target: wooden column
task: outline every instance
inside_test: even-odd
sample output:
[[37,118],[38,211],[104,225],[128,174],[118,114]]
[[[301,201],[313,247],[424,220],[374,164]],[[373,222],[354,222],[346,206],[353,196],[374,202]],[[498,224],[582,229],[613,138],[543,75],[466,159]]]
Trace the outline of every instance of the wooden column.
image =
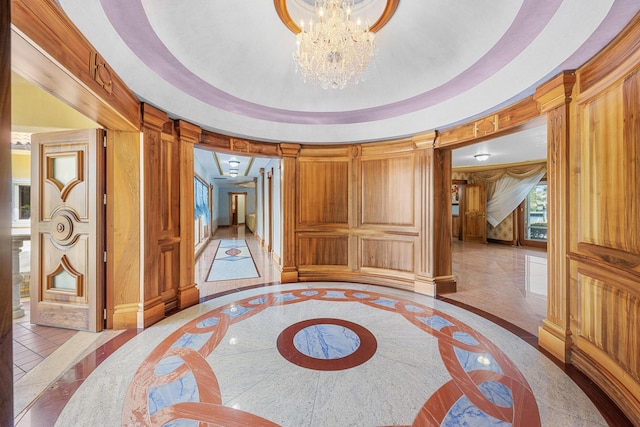
[[282,201],[282,259],[282,268],[280,282],[285,283],[298,282],[298,274],[296,258],[296,184],[297,156],[300,150],[300,144],[279,143],[283,160],[281,193]]
[[571,100],[571,94],[576,78],[574,72],[564,72],[538,88],[534,97],[538,103],[541,111],[547,115],[547,134],[548,144],[547,165],[548,187],[547,199],[548,203],[548,242],[547,246],[548,268],[547,278],[548,282],[547,319],[543,320],[543,326],[539,328],[539,344],[562,362],[569,362],[571,341],[569,278],[568,259],[567,259],[570,223],[570,193],[569,156],[570,134],[569,108]]
[[199,300],[199,291],[195,284],[194,265],[194,250],[195,246],[194,237],[194,144],[198,143],[201,131],[199,127],[178,119],[175,124],[179,146],[180,166],[180,279],[178,291],[178,308],[182,309],[197,304]]
[[11,129],[11,46],[10,29],[11,25],[10,2],[6,0],[1,0],[0,5],[0,140],[0,195],[0,253],[0,381],[3,385],[0,389],[0,425],[13,425],[13,386],[12,339],[12,292],[11,279],[12,275],[11,266],[11,214],[10,203],[6,203],[11,199],[11,155],[10,151]]
[[259,183],[260,181],[259,188],[256,185],[256,198],[259,190],[260,198],[260,218],[256,221],[261,225],[257,236],[261,246],[264,247],[264,240],[265,218],[265,171],[264,167],[259,169],[260,176]]
[[436,131],[415,136],[413,140],[419,153],[417,169],[418,179],[421,185],[417,186],[419,193],[416,197],[420,202],[420,246],[419,257],[416,274],[415,287],[416,292],[433,296],[456,291],[456,283],[452,273],[451,245],[452,233],[451,190],[451,149],[436,148]]
[[170,140],[173,136],[173,122],[169,119],[167,114],[147,104],[143,104],[143,197],[144,261],[143,280],[144,298],[138,318],[138,327],[146,327],[162,319],[167,311],[177,306],[177,283],[179,279],[179,234],[178,191],[174,176],[179,170]]
[[142,279],[140,274],[141,244],[142,237],[140,223],[141,189],[140,153],[141,147],[141,133],[137,132],[107,131],[107,160],[106,182],[107,192],[106,232],[107,252],[106,275],[106,291],[107,329],[137,328]]

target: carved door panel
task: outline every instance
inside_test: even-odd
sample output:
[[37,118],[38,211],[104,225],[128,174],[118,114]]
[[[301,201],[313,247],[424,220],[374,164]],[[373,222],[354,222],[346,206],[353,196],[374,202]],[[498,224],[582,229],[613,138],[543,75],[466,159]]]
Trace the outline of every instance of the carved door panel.
[[464,189],[463,196],[463,208],[464,212],[462,220],[462,228],[463,240],[473,242],[486,243],[486,188],[484,184],[467,184]]
[[103,228],[104,214],[104,155],[102,130],[84,130],[32,135],[32,216],[31,269],[32,273],[31,290],[31,323],[90,331],[103,330],[104,289],[104,232]]

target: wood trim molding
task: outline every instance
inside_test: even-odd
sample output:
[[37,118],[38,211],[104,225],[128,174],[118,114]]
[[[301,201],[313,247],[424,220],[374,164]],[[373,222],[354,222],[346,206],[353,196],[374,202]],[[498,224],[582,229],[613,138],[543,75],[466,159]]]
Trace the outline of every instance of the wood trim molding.
[[539,105],[541,113],[546,113],[551,110],[571,102],[571,94],[576,81],[575,71],[564,71],[537,88],[533,98]]
[[[11,211],[10,204],[6,202],[11,199],[11,161],[10,144],[4,142],[0,147],[0,201],[0,233],[0,288],[0,380],[4,385],[0,390],[0,425],[13,425],[13,380],[12,327],[12,242],[10,226]],[[8,0],[2,0],[0,6],[0,139],[4,141],[10,141],[11,135],[11,59],[10,5]]]
[[11,18],[14,36],[12,66],[17,72],[50,92],[89,118],[109,129],[131,131],[140,129],[140,103],[135,95],[101,57],[80,31],[75,26],[54,0],[11,0]]

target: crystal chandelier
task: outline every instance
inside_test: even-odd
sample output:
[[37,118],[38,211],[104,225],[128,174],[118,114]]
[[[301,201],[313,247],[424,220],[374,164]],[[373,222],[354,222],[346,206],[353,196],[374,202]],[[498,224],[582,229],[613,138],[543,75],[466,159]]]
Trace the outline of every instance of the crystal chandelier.
[[323,88],[342,89],[349,84],[357,84],[366,78],[365,72],[374,54],[374,35],[368,27],[362,28],[359,19],[355,24],[351,19],[351,9],[355,0],[315,0],[315,7],[318,17],[318,23],[310,21],[307,29],[302,21],[301,30],[297,35],[297,47],[294,57],[296,61],[296,71],[305,82],[310,81],[319,85]]

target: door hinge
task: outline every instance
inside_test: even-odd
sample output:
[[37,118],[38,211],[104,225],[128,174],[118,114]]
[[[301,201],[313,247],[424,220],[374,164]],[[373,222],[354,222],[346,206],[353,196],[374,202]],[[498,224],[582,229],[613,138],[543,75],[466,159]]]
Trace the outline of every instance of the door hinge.
[[103,138],[103,145],[105,149],[107,146],[107,136],[105,131]]
[[103,262],[106,263],[107,261],[107,253],[105,250],[103,253]]
[[106,205],[107,203],[107,195],[105,194],[103,194],[103,204]]
[[106,307],[103,311],[104,319],[105,321],[107,318],[107,311]]

